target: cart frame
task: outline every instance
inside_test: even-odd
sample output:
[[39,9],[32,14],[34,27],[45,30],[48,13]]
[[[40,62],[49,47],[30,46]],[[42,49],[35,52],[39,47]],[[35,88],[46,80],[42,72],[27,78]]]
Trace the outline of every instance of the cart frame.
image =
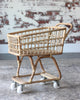
[[[16,76],[14,76],[13,75],[12,80],[15,82],[19,84],[29,84],[43,82],[56,80],[60,80],[61,78],[61,72],[58,65],[56,60],[53,56],[53,55],[57,55],[62,54],[63,51],[64,41],[72,28],[72,24],[68,23],[60,23],[58,24],[54,27],[46,27],[33,29],[29,30],[21,31],[12,33],[8,33],[7,38],[8,36],[8,41],[9,53],[17,56],[17,60],[18,66]],[[59,75],[58,77],[50,74],[46,72],[41,61],[41,59],[43,59],[44,58],[51,58],[53,61],[55,65]],[[28,56],[31,64],[32,70],[32,74],[22,75],[20,75],[20,69],[22,61],[25,56]],[[35,75],[40,75],[47,78],[48,79],[33,81],[33,79]],[[36,73],[36,70],[38,62],[39,62],[41,67],[42,71],[41,73]],[[61,44],[57,43],[56,45],[50,45],[49,47],[50,41],[51,41],[53,40],[57,41],[57,40],[61,41]],[[30,78],[28,82],[25,81],[21,78],[23,77],[27,77],[30,76]],[[64,27],[58,27],[61,25],[69,26],[67,27],[69,28],[67,32],[66,33],[66,28]],[[54,33],[51,37],[51,35],[53,31],[57,32],[58,30],[58,34],[57,37]],[[37,56],[36,62],[34,64],[33,56]],[[60,31],[62,30],[65,32],[60,34],[62,34],[62,38],[60,35],[59,31]],[[49,33],[45,35],[44,36],[43,40],[39,39],[43,37],[43,33],[45,34],[47,32]],[[34,31],[36,30],[39,29],[39,31],[39,32],[33,32],[31,34],[30,31]],[[46,31],[42,31],[40,32],[40,30],[44,30],[42,29],[49,29]],[[40,48],[39,43],[41,46],[43,41],[43,45],[44,46]],[[40,37],[38,39],[40,40],[36,40],[36,36]],[[59,49],[59,48],[60,46],[60,51],[58,51],[56,50]],[[26,39],[28,40],[25,40],[26,37],[29,37],[29,38]],[[45,36],[46,38],[48,34],[48,38],[45,39]],[[36,46],[36,42],[38,46],[37,48]],[[31,44],[31,47],[29,47],[29,44]],[[52,47],[53,47],[52,51],[50,51]],[[26,44],[27,43],[27,47],[26,49]],[[30,34],[27,34],[26,33],[27,32]],[[41,33],[41,37],[39,36]],[[45,40],[48,42],[44,42]],[[45,44],[47,43],[47,47]],[[32,46],[34,43],[34,47]],[[31,37],[28,36],[33,36],[33,37]],[[29,40],[30,38],[32,39],[31,40]],[[25,33],[26,34],[24,34],[21,33]],[[32,38],[33,38],[34,37],[34,38],[33,40]],[[58,49],[54,49],[56,48],[57,48]],[[28,41],[26,42],[24,41]],[[21,45],[22,44],[24,45]]]

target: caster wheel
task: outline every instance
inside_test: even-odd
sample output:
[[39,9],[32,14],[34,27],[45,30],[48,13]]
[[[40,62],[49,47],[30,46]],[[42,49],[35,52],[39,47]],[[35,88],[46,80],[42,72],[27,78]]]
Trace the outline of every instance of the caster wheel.
[[43,80],[48,79],[46,77],[42,77],[41,80]]
[[60,88],[59,81],[53,81],[53,87],[56,88]]
[[[40,81],[41,80],[46,80],[48,78],[45,77],[41,77]],[[40,84],[46,84],[46,82],[40,82]]]
[[11,83],[10,89],[13,90],[15,90],[17,88],[17,84],[18,83],[15,82]]
[[23,85],[19,85],[17,88],[17,93],[22,94],[23,92]]

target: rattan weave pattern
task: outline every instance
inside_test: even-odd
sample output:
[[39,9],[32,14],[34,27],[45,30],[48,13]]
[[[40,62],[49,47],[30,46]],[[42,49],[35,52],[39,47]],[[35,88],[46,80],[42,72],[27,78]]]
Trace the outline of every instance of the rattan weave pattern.
[[16,32],[12,33],[8,33],[8,41],[9,53],[19,56],[27,56],[34,55],[32,56],[44,55],[48,55],[61,54],[63,52],[63,48],[64,42],[66,35],[66,28],[64,27],[55,26],[53,27],[45,27],[33,29],[31,29],[23,31]]

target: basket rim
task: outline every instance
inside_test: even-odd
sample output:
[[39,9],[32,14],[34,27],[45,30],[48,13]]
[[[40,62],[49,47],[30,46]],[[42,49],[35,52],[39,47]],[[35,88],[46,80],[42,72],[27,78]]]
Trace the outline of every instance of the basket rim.
[[[61,27],[51,26],[53,27],[48,27],[38,28],[32,29],[21,31],[9,33],[6,35],[9,37],[18,37],[16,38],[22,37],[34,35],[43,33],[56,31],[61,30],[66,30],[66,28],[65,27]],[[39,29],[46,29],[44,28],[48,29],[48,28],[52,30],[49,30],[41,32],[37,32],[29,34],[20,35],[16,35],[14,34],[24,33],[22,32],[27,32]]]

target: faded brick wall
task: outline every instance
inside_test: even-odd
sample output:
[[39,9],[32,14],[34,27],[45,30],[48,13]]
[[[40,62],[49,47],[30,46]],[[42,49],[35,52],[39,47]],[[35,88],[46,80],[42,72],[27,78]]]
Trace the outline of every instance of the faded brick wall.
[[4,44],[7,43],[7,33],[15,31],[27,29],[31,28],[47,26],[52,26],[57,24],[58,23],[62,22],[71,23],[73,24],[73,28],[66,40],[65,43],[80,43],[80,12],[79,14],[80,10],[80,0],[0,0],[0,44]]

